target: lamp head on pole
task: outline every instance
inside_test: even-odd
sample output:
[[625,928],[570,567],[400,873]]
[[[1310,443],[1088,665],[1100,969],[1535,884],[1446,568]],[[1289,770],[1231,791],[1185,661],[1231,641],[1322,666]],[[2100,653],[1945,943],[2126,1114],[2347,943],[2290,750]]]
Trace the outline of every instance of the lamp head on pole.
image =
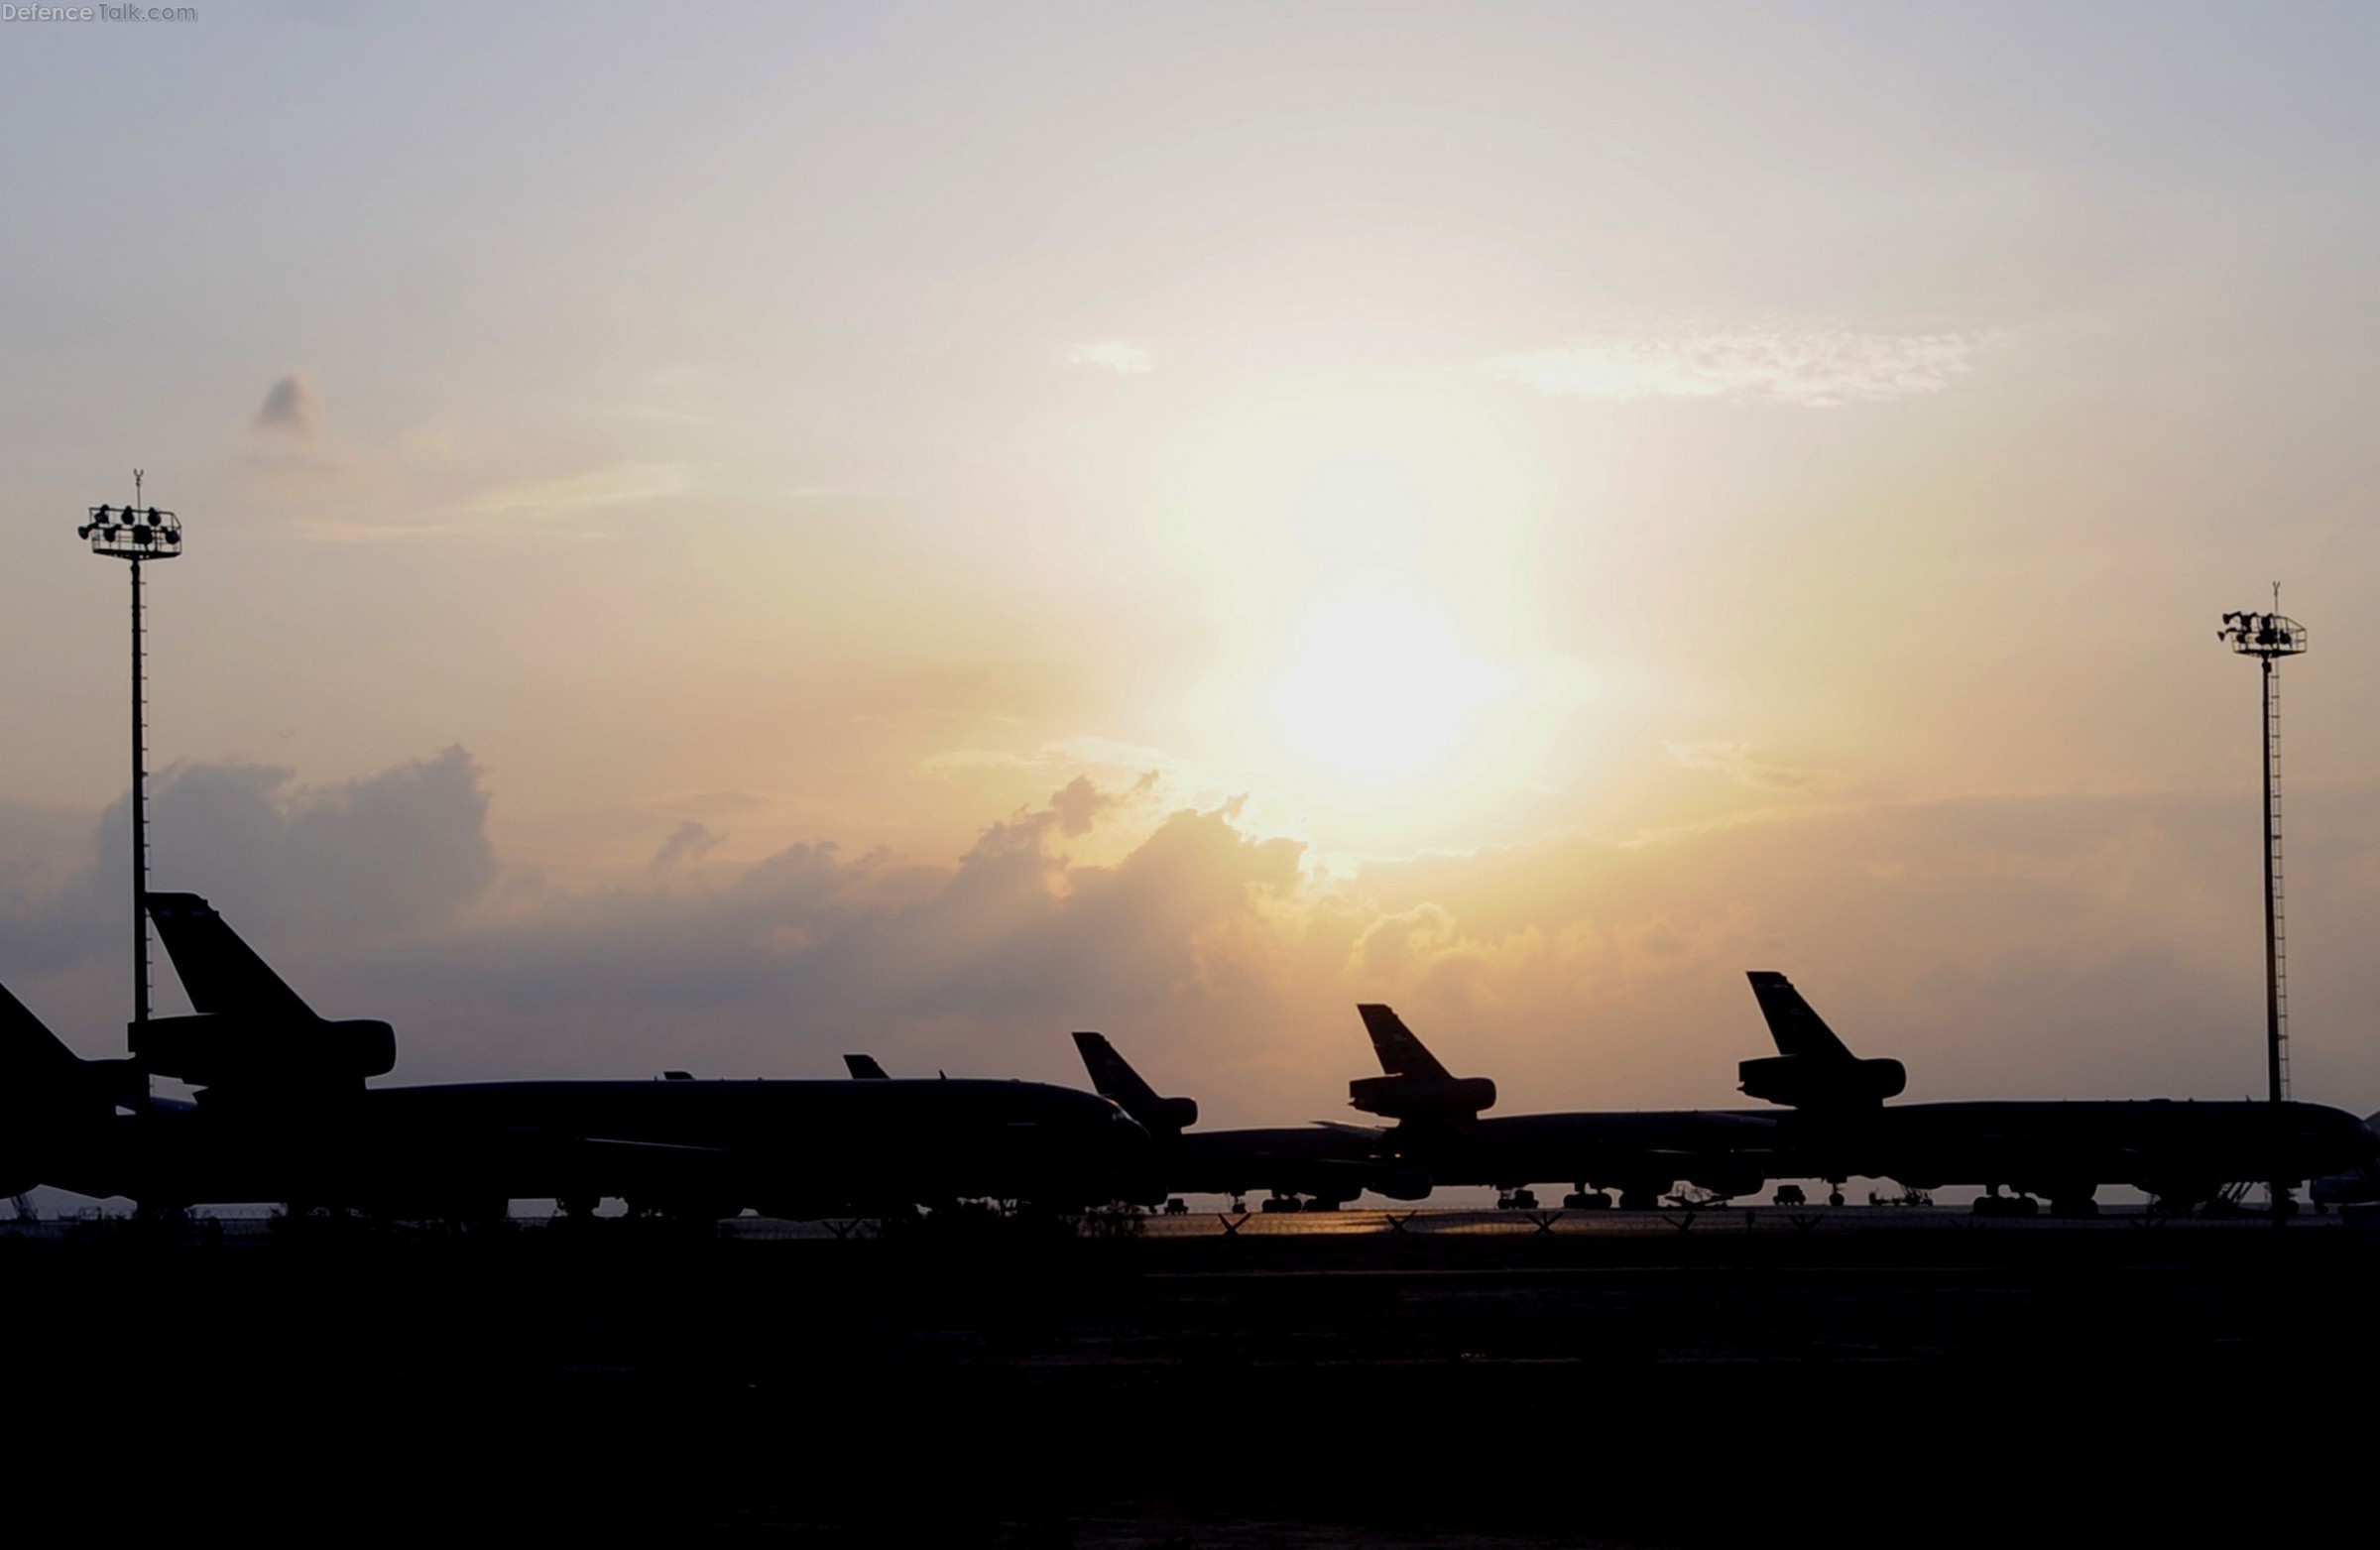
[[2218,639],[2228,643],[2236,654],[2268,660],[2304,654],[2308,648],[2308,633],[2302,625],[2275,612],[2228,612],[2221,616],[2223,627],[2218,633]]
[[152,508],[102,506],[89,509],[89,520],[75,531],[88,540],[93,553],[134,561],[178,557],[182,551],[181,528],[175,513]]

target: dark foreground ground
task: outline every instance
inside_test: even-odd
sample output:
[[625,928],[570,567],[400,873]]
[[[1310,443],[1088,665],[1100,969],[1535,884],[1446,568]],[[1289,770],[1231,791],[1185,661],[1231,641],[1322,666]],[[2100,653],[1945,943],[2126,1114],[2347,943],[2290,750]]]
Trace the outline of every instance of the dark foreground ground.
[[873,1239],[722,1240],[631,1224],[459,1236],[346,1231],[163,1243],[129,1227],[0,1241],[0,1304],[8,1313],[12,1499],[108,1536],[416,1539],[426,1534],[654,1541],[714,1537],[810,1545],[1506,1545],[2312,1541],[2362,1519],[2380,1249],[2340,1224],[1987,1224],[1935,1215],[1814,1222],[1731,1213],[1680,1230],[1656,1217],[1564,1233],[1334,1229],[1088,1241],[1019,1225]]

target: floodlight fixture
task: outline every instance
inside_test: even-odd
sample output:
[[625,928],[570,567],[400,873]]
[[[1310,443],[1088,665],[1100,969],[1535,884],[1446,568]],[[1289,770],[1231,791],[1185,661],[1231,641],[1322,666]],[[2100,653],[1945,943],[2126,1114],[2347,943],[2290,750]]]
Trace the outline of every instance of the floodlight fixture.
[[2275,612],[2236,612],[2222,614],[2223,629],[2218,632],[2218,639],[2228,643],[2236,654],[2260,658],[2268,665],[2280,658],[2304,654],[2308,648],[2308,634],[2302,625]]

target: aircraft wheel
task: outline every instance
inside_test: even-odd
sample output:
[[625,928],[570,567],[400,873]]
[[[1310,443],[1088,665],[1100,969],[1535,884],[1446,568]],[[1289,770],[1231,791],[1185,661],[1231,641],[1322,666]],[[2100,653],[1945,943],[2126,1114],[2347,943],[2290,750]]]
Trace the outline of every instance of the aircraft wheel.
[[1828,1204],[1832,1207],[1842,1207],[1844,1203],[1844,1196],[1839,1188],[1831,1191],[1828,1197]]

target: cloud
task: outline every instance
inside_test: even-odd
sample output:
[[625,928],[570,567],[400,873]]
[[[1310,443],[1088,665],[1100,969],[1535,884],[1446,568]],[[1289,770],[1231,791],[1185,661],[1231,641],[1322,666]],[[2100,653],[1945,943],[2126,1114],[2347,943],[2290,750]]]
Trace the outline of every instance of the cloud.
[[720,844],[725,836],[710,829],[700,822],[690,819],[683,822],[663,841],[648,867],[652,873],[661,873],[682,862],[697,862]]
[[1080,775],[1052,795],[1049,805],[1062,833],[1068,836],[1078,836],[1088,833],[1099,816],[1115,802],[1115,798],[1095,785],[1087,775]]
[[[919,859],[811,840],[748,864],[681,865],[715,839],[701,822],[681,824],[637,879],[600,888],[505,888],[486,829],[489,794],[469,754],[454,750],[343,784],[307,788],[284,769],[185,765],[159,778],[157,883],[203,893],[326,1014],[388,1016],[399,1025],[403,1079],[641,1075],[671,1066],[724,1075],[831,1074],[843,1049],[871,1049],[899,1067],[1080,1081],[1064,1032],[1101,1027],[1163,1089],[1201,1097],[1216,1123],[1284,1123],[1343,1112],[1345,1081],[1368,1063],[1354,1003],[1390,1001],[1451,1067],[1498,1078],[1506,1111],[1732,1103],[1735,1062],[1768,1050],[1742,972],[1786,970],[1855,1049],[1908,1061],[1914,1098],[2240,1094],[2262,1081],[2257,843],[2237,793],[2015,797],[1824,807],[1634,843],[1564,833],[1520,845],[1367,862],[1333,874],[1231,802],[1157,810],[1130,784],[1082,775],[985,828],[962,855]],[[2380,902],[2380,784],[2308,788],[2295,799],[2292,911],[2298,1081],[2302,1095],[2368,1109],[2380,1094],[2380,1054],[2360,1033],[2380,1012],[2380,973],[2356,934]],[[80,865],[0,872],[0,977],[91,1053],[121,1045],[124,840],[121,802],[94,829]],[[1682,759],[1725,773],[1761,767],[1748,748],[1687,744]],[[0,841],[57,851],[55,822],[0,829]]]
[[[496,874],[494,851],[484,832],[487,798],[475,760],[460,747],[327,788],[300,786],[288,769],[241,763],[176,765],[154,777],[150,799],[151,883],[158,890],[203,893],[234,917],[285,941],[361,940],[428,931],[480,895]],[[0,973],[50,970],[119,939],[126,919],[125,881],[130,865],[129,798],[119,798],[97,820],[80,866],[51,890],[0,896]]]
[[1153,357],[1145,347],[1124,340],[1114,339],[1075,346],[1061,355],[1060,364],[1097,367],[1125,376],[1149,374],[1154,368]]
[[1673,762],[1683,769],[1715,772],[1749,789],[1771,791],[1804,791],[1826,782],[1819,774],[1771,763],[1759,757],[1760,751],[1753,745],[1739,742],[1704,741],[1664,744]]
[[531,513],[535,514],[600,508],[675,494],[688,487],[685,470],[672,464],[632,463],[556,479],[509,484],[489,492],[469,503],[468,510],[488,514]]
[[301,371],[291,371],[274,383],[251,422],[256,431],[311,442],[324,434],[324,424],[319,398],[307,374]]
[[1819,329],[1770,328],[1664,335],[1597,337],[1566,347],[1507,355],[1486,363],[1491,376],[1524,384],[1545,395],[1625,400],[1664,398],[1768,403],[1813,408],[1890,401],[1937,393],[1974,369],[1983,356],[2009,342],[2006,333],[1942,331],[1900,334]]

